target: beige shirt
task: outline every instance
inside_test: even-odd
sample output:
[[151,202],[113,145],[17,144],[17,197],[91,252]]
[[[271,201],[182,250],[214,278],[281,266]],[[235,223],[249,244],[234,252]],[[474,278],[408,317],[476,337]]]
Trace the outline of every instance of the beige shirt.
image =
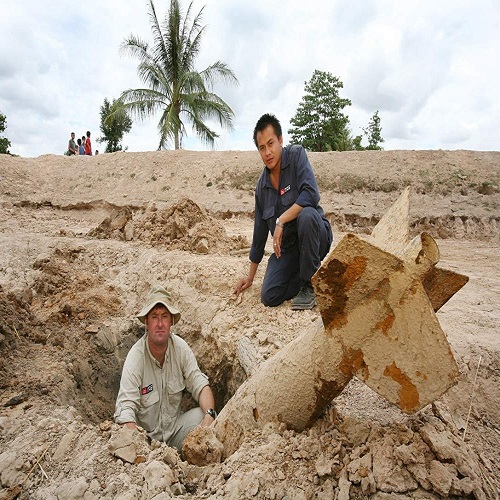
[[149,437],[161,441],[167,442],[173,435],[176,421],[179,416],[183,390],[187,389],[197,402],[200,392],[208,383],[208,377],[200,371],[194,354],[186,342],[171,332],[164,363],[162,368],[151,354],[147,342],[146,334],[133,345],[126,358],[123,369],[115,411],[115,423],[133,422],[145,429]]

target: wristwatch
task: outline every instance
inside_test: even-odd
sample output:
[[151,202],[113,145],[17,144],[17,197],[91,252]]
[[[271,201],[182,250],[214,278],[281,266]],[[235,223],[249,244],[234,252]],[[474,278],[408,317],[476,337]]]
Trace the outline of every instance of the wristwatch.
[[277,218],[276,221],[276,226],[278,226],[282,228],[284,228],[284,224],[281,222],[279,218]]
[[216,411],[215,410],[210,408],[206,412],[206,414],[210,415],[213,419],[216,419],[217,415]]

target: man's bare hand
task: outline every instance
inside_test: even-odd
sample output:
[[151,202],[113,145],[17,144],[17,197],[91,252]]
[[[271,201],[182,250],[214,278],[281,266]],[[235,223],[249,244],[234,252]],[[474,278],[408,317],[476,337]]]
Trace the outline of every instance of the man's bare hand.
[[237,296],[244,290],[248,288],[252,285],[253,281],[250,277],[246,276],[246,277],[240,279],[237,284],[235,288],[233,293]]
[[127,428],[130,429],[136,429],[137,427],[136,423],[134,422],[125,422],[127,423],[123,423],[122,426]]
[[205,414],[205,415],[203,419],[200,424],[202,426],[210,426],[214,421],[214,420],[209,414]]
[[274,232],[273,237],[273,246],[274,254],[275,252],[277,258],[281,258],[281,248],[283,233],[283,228],[277,225]]

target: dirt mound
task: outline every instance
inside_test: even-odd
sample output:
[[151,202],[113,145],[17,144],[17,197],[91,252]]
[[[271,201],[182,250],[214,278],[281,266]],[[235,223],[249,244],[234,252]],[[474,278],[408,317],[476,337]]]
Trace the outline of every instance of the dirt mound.
[[127,207],[116,209],[95,229],[88,233],[88,237],[111,238],[141,241],[153,246],[165,246],[171,249],[176,249],[201,254],[237,250],[249,247],[249,241],[244,237],[238,236],[228,237],[221,223],[192,200],[185,198],[167,208],[158,209],[155,203],[150,203],[144,212],[136,215]]
[[34,289],[36,296],[32,307],[42,321],[54,320],[65,323],[73,316],[80,320],[93,319],[107,315],[112,315],[118,311],[121,305],[120,298],[112,286],[105,286],[103,278],[96,272],[98,267],[89,266],[85,268],[78,264],[81,254],[86,251],[85,247],[80,245],[67,245],[56,247],[51,255],[38,257],[32,266],[40,272],[34,283]]

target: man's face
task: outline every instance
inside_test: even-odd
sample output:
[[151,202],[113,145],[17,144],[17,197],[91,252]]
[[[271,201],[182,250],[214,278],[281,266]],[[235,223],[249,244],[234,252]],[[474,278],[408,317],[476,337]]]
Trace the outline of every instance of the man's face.
[[74,139],[75,137],[75,133],[71,133],[71,138]]
[[278,138],[272,126],[268,125],[265,129],[256,133],[257,146],[262,159],[264,163],[271,172],[279,172],[281,161],[282,148],[283,140],[282,136]]
[[152,345],[158,348],[166,348],[170,334],[170,329],[172,325],[172,316],[165,306],[158,304],[149,312],[146,318],[146,324],[148,335],[148,342]]

